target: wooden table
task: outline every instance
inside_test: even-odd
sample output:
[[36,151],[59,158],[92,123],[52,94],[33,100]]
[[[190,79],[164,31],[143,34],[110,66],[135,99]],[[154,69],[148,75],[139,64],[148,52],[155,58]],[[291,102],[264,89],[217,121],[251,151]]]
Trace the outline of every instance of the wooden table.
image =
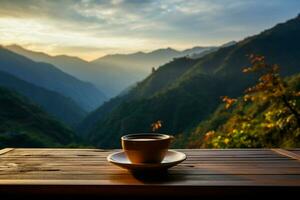
[[10,149],[0,150],[0,194],[12,197],[30,195],[34,197],[52,197],[58,195],[63,195],[79,197],[104,197],[108,196],[135,197],[143,196],[151,198],[157,196],[193,197],[235,195],[242,195],[246,197],[267,194],[279,195],[295,193],[300,191],[300,149],[289,150],[277,149],[249,149],[245,150],[239,149],[215,150],[199,149],[195,150],[189,149],[179,150],[187,154],[188,158],[181,164],[170,169],[168,173],[162,173],[146,175],[134,175],[125,170],[106,162],[106,156],[117,150],[83,149]]

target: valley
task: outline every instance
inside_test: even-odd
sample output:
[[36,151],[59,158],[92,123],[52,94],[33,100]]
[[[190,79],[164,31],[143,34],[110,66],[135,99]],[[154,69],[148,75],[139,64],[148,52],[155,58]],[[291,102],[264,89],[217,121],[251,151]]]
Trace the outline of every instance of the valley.
[[[260,33],[246,38],[237,42],[231,42],[218,46],[195,47],[181,51],[170,48],[163,48],[147,52],[138,52],[130,54],[110,54],[91,61],[87,61],[77,57],[64,55],[52,56],[43,52],[31,51],[19,45],[9,45],[0,47],[0,65],[1,107],[0,114],[1,120],[0,147],[11,146],[15,143],[19,146],[51,147],[56,146],[93,146],[99,148],[120,148],[120,143],[119,139],[123,134],[151,132],[151,124],[157,121],[162,121],[162,127],[157,131],[173,135],[177,138],[173,146],[183,148],[187,147],[200,148],[207,132],[215,130],[222,136],[222,130],[227,130],[234,116],[240,110],[224,111],[221,97],[228,96],[235,98],[241,98],[246,88],[254,84],[259,79],[259,74],[242,74],[243,69],[251,64],[247,58],[250,54],[263,55],[267,63],[278,64],[280,68],[280,75],[298,91],[300,54],[300,15]],[[267,144],[272,147],[295,146],[299,143],[282,143]],[[259,115],[263,116],[268,109],[258,111],[255,104],[250,107]],[[295,110],[299,109],[299,100],[295,99]]]

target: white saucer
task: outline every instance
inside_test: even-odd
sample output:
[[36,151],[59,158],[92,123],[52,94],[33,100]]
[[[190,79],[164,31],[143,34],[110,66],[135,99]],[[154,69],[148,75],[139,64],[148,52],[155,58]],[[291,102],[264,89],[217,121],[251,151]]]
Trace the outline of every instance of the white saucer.
[[134,164],[129,160],[128,159],[124,152],[117,152],[109,155],[107,158],[108,161],[118,166],[132,171],[151,170],[165,170],[176,165],[180,163],[186,159],[186,155],[183,153],[172,150],[168,150],[164,159],[161,163],[148,163]]

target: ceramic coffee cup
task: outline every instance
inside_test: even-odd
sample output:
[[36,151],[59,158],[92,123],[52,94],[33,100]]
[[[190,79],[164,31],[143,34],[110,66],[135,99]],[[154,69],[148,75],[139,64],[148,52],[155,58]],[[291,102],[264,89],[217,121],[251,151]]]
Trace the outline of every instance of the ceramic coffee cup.
[[140,134],[132,134],[126,135],[122,137],[121,138],[122,147],[125,153],[129,160],[133,163],[159,163],[163,160],[170,145],[171,141],[173,138],[173,136],[163,134],[151,133],[142,133]]

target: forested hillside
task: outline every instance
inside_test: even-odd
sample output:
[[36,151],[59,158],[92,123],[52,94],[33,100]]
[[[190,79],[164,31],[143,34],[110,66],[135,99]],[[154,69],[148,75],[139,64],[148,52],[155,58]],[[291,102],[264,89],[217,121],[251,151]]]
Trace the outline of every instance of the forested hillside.
[[47,114],[37,106],[32,104],[28,100],[14,92],[8,90],[1,87],[0,90],[0,148],[9,147],[59,147],[78,144],[78,141],[75,136],[72,130],[64,126],[64,125]]
[[56,92],[45,89],[34,85],[25,81],[19,79],[7,73],[0,71],[0,86],[16,91],[22,95],[27,97],[30,101],[42,107],[47,112],[63,122],[70,126],[74,126],[78,123],[84,118],[87,113],[70,98],[68,98]]
[[277,147],[288,148],[299,147],[300,141],[300,74],[295,75],[282,79],[279,73],[279,66],[275,64],[272,65],[265,63],[263,56],[256,56],[251,58],[251,62],[253,66],[244,69],[244,73],[259,73],[261,75],[256,84],[246,89],[244,93],[238,98],[231,98],[226,96],[222,97],[223,103],[219,107],[209,118],[198,125],[193,132],[190,138],[181,138],[181,145],[196,148],[202,147],[209,148],[256,148],[269,147],[267,148]]
[[[217,108],[220,103],[220,96],[226,96],[237,97],[241,95],[243,91],[257,80],[258,75],[246,75],[242,73],[242,69],[249,64],[247,56],[253,53],[263,55],[267,58],[267,62],[272,63],[276,63],[282,66],[281,73],[284,76],[299,73],[300,54],[299,50],[300,42],[300,15],[298,17],[276,26],[257,35],[245,39],[234,45],[220,49],[201,58],[191,62],[187,61],[180,64],[185,69],[170,79],[167,75],[172,74],[172,67],[166,67],[176,65],[177,60],[161,67],[151,75],[139,84],[136,88],[129,92],[128,96],[135,96],[137,90],[142,92],[136,97],[132,98],[122,97],[117,101],[117,105],[113,106],[113,100],[98,108],[98,112],[110,110],[112,111],[100,116],[97,121],[93,116],[92,128],[87,135],[90,141],[98,146],[105,147],[117,147],[119,144],[119,137],[123,134],[135,132],[149,132],[151,124],[158,120],[162,120],[163,126],[159,131],[176,135],[181,134],[186,138],[191,132],[201,121],[206,119]],[[160,87],[159,80],[166,80],[166,87]],[[97,111],[91,114],[97,117]],[[149,84],[149,79],[155,81]],[[83,123],[81,130],[86,126]],[[146,91],[150,91],[150,95]]]

